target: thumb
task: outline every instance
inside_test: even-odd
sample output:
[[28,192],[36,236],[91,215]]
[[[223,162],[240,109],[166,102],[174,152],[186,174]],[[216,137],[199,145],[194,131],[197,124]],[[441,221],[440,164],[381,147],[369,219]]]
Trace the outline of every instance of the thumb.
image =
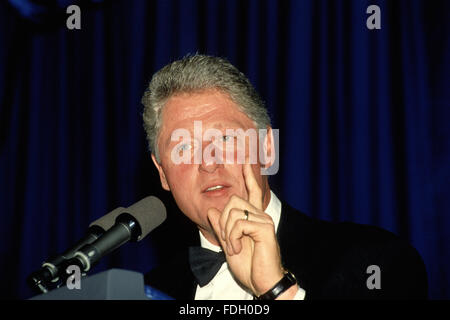
[[221,230],[219,221],[222,213],[217,209],[213,207],[208,209],[207,214],[210,223],[213,229],[217,239],[218,239],[222,247],[223,248],[224,248],[225,242],[223,241],[222,232]]

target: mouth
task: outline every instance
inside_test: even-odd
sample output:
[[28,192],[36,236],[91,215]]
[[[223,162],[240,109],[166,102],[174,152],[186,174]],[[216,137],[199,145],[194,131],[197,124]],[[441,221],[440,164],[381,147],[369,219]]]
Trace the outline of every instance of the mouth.
[[203,194],[207,196],[220,196],[225,195],[230,187],[229,185],[221,183],[217,183],[215,184],[211,184],[207,186],[203,189],[202,194]]

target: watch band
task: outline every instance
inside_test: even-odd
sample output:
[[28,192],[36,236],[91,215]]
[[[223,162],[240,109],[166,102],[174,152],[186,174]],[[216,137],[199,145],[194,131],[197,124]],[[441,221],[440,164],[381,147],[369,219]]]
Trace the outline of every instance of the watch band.
[[285,271],[285,274],[281,280],[271,289],[258,297],[254,296],[255,300],[273,300],[275,299],[292,286],[297,283],[297,281],[294,275],[289,271]]

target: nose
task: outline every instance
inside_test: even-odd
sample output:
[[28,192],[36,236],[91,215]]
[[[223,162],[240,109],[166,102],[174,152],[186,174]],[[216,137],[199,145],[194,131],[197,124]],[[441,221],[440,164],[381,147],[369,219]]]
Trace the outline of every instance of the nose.
[[208,173],[214,173],[217,168],[220,165],[215,162],[213,162],[209,164],[204,162],[203,160],[200,166],[199,165],[199,170]]
[[[202,156],[202,160],[199,167],[199,170],[208,173],[214,173],[216,169],[223,165],[222,161],[216,157],[216,150],[213,146],[212,144],[206,144],[203,149]],[[220,156],[220,152],[218,152],[218,156]]]

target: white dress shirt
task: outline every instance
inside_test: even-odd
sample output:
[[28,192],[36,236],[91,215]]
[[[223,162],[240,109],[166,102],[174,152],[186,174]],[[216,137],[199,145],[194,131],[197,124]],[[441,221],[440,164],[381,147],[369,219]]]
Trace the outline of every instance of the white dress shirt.
[[[218,272],[212,280],[212,281],[203,287],[197,286],[195,297],[195,300],[253,300],[253,295],[251,291],[245,288],[238,283],[228,268],[228,264],[225,262],[221,267]],[[275,230],[277,230],[279,224],[281,213],[281,202],[271,190],[271,197],[268,206],[265,211],[269,215],[271,216],[275,226]],[[205,248],[218,252],[222,249],[221,248],[211,243],[199,231],[201,246]],[[293,299],[296,300],[303,300],[305,296],[305,292],[302,288],[298,287],[299,289]]]

